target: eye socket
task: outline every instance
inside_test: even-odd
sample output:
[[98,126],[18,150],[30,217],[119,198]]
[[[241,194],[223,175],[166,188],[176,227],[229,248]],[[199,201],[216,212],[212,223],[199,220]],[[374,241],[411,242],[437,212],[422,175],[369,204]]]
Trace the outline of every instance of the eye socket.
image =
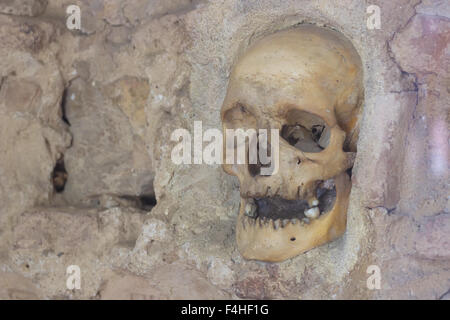
[[287,124],[283,125],[280,135],[285,140],[291,145],[304,152],[311,153],[318,153],[325,149],[329,145],[330,132],[329,128],[321,118],[308,112],[297,110],[293,110],[287,113]]

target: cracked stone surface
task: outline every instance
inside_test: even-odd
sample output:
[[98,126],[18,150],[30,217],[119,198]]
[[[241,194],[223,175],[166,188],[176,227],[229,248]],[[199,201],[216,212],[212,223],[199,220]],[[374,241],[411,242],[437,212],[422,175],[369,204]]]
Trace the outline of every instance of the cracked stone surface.
[[[450,228],[448,174],[450,75],[450,4],[444,0],[376,0],[381,10],[381,30],[366,29],[366,2],[356,0],[334,1],[207,1],[81,0],[81,30],[66,29],[66,9],[73,1],[0,0],[0,226],[0,299],[249,299],[377,299],[449,299],[450,277]],[[347,231],[342,238],[284,262],[274,264],[243,260],[236,248],[234,227],[239,205],[238,180],[225,174],[220,166],[172,164],[170,157],[174,143],[169,139],[174,129],[185,128],[192,132],[194,121],[202,120],[204,128],[220,128],[220,111],[233,62],[257,38],[302,23],[333,27],[350,39],[360,54],[364,68],[365,102],[348,215]],[[77,264],[81,271],[81,290],[68,290],[66,268]],[[368,265],[380,266],[381,290],[369,290],[366,285]],[[54,170],[63,159],[67,174],[63,192],[56,192],[53,185]]]
[[47,4],[48,0],[2,0],[0,3],[0,13],[12,15],[25,16],[37,16],[41,14],[45,11]]

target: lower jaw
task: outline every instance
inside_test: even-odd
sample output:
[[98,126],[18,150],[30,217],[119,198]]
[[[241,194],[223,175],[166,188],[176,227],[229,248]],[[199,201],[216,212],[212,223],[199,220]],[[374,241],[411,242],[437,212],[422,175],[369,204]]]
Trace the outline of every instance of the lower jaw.
[[279,262],[291,258],[323,244],[334,240],[343,234],[346,228],[346,215],[351,185],[348,175],[343,173],[334,178],[336,189],[336,199],[331,210],[315,219],[309,221],[309,223],[296,219],[296,221],[291,219],[277,220],[270,219],[252,218],[245,215],[245,208],[249,200],[245,198],[241,198],[240,210],[237,223],[236,232],[236,236],[238,248],[244,258],[252,260],[258,260],[272,262]]

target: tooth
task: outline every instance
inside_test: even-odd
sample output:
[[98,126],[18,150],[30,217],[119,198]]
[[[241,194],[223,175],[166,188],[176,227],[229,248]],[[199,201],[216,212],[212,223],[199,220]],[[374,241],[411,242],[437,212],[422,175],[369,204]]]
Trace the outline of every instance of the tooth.
[[259,217],[257,219],[257,224],[261,227],[263,227],[263,219]]
[[313,196],[314,197],[311,197],[308,201],[308,205],[309,203],[310,208],[315,207],[319,205],[319,202],[317,198]]
[[274,229],[276,230],[280,228],[280,220],[278,219],[276,220],[274,220],[273,223]]
[[303,218],[302,221],[304,223],[309,224],[310,222],[309,218]]
[[320,209],[318,207],[314,207],[309,209],[304,212],[305,216],[312,219],[317,219],[319,217],[320,213]]
[[294,226],[296,224],[298,220],[296,219],[291,219],[291,222]]
[[283,228],[287,226],[290,221],[289,219],[283,219],[282,222],[282,226]]
[[246,216],[254,218],[256,215],[256,209],[257,209],[255,204],[251,202],[248,202],[245,206],[245,214]]

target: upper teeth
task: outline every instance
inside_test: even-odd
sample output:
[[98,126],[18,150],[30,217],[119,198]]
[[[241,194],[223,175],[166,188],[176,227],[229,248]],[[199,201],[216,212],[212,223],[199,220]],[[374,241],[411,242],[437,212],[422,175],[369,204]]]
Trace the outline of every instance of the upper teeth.
[[247,203],[245,207],[245,215],[249,216],[250,217],[255,217],[257,209],[255,204],[251,203]]
[[310,207],[310,208],[315,207],[319,205],[319,200],[314,196],[308,199],[308,203]]
[[311,219],[315,219],[319,217],[320,213],[320,209],[318,207],[314,207],[309,209],[304,212],[305,216]]

